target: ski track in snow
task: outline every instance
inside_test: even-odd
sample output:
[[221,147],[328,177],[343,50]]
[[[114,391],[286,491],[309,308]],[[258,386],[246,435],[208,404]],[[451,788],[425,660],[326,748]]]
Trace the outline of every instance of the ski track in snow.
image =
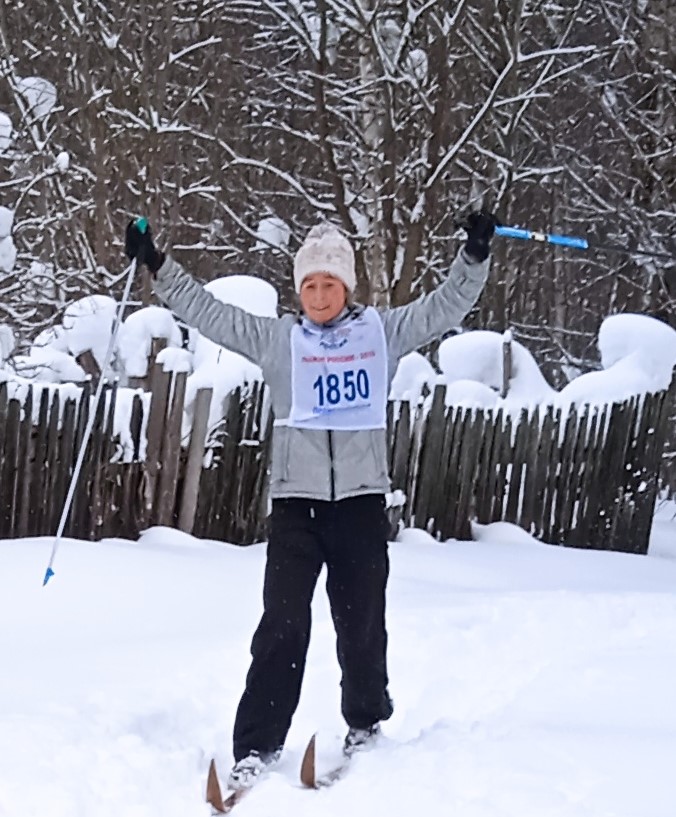
[[[392,574],[389,597],[390,673],[395,710],[380,748],[356,758],[347,776],[330,790],[302,791],[297,774],[303,750],[311,734],[319,729],[319,765],[335,755],[345,729],[339,710],[339,681],[334,638],[321,578],[314,604],[314,628],[302,698],[281,765],[235,810],[242,817],[326,815],[452,815],[480,817],[675,817],[676,706],[676,523],[666,511],[658,518],[649,557],[560,549],[517,540],[501,544],[499,533],[480,542],[438,544],[420,532],[407,531],[391,546]],[[134,543],[111,540],[98,544],[64,541],[50,585],[40,587],[51,544],[49,539],[0,542],[0,656],[0,817],[181,817],[211,814],[203,799],[207,765],[213,754],[224,778],[231,762],[230,734],[249,659],[249,642],[260,613],[264,546],[241,548],[198,540],[158,527]]]

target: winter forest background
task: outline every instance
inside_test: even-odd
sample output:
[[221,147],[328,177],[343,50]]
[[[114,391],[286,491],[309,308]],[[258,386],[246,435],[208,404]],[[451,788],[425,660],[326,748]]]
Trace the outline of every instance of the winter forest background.
[[[124,261],[120,238],[131,214],[147,214],[161,243],[204,281],[233,272],[261,275],[280,289],[282,306],[292,306],[291,257],[307,229],[323,215],[339,222],[357,243],[360,299],[382,304],[403,304],[438,283],[459,244],[455,222],[468,207],[488,206],[507,224],[586,236],[599,241],[675,254],[676,186],[676,6],[669,0],[458,0],[176,0],[159,4],[56,0],[0,4],[0,204],[12,210],[11,241],[0,254],[0,323],[13,329],[19,345],[60,320],[69,302],[88,293],[121,294]],[[467,326],[513,331],[534,354],[552,385],[560,389],[571,376],[597,367],[596,337],[602,318],[617,311],[644,312],[675,325],[675,264],[638,255],[562,250],[515,241],[495,240],[492,279]],[[149,281],[138,279],[137,301],[152,303]]]

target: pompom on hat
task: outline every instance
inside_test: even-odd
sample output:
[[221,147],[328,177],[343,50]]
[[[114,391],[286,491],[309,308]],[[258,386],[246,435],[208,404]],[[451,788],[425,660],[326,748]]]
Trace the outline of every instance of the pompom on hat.
[[333,224],[325,223],[312,228],[296,254],[294,261],[294,279],[295,291],[299,293],[304,279],[311,274],[325,272],[341,280],[350,294],[354,292],[356,285],[355,263],[354,252],[351,244]]

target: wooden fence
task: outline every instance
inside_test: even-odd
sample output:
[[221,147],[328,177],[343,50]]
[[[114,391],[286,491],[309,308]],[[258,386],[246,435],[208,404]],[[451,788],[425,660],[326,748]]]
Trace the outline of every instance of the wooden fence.
[[648,548],[668,416],[674,394],[673,390],[600,407],[585,406],[565,414],[550,407],[515,417],[501,412],[446,409],[443,388],[437,388],[429,414],[424,418],[420,408],[412,418],[406,402],[396,423],[391,423],[391,467],[394,487],[401,488],[410,499],[404,513],[404,520],[442,538],[470,538],[470,520],[486,523],[502,520],[517,524],[543,541],[571,546],[645,553]]
[[[430,409],[391,402],[388,408],[388,438],[393,489],[401,489],[407,496],[405,507],[392,513],[438,537],[468,538],[470,522],[512,521],[547,542],[646,553],[657,488],[660,461],[674,390],[597,409],[587,407],[564,415],[550,408],[514,417],[501,412],[445,408],[443,388],[436,388]],[[88,539],[116,536],[133,538],[150,525],[175,526],[199,536],[246,544],[264,539],[267,508],[267,473],[272,420],[265,389],[258,383],[232,393],[222,408],[223,421],[207,435],[207,420],[212,397],[210,389],[198,392],[192,411],[192,432],[187,447],[180,444],[187,375],[169,375],[156,365],[150,379],[152,394],[149,404],[138,394],[133,398],[130,427],[133,451],[126,462],[115,461],[119,445],[113,422],[117,393],[113,385],[100,404],[65,535]],[[7,384],[0,384],[0,539],[55,533],[88,417],[90,390],[86,386],[80,399],[62,398],[37,384],[23,401],[8,398]]]

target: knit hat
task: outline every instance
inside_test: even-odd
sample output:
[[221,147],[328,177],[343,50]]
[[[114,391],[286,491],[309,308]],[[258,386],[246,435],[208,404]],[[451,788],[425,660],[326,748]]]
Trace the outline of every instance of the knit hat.
[[327,273],[341,280],[350,294],[354,292],[356,285],[355,263],[354,252],[351,244],[348,239],[343,236],[336,227],[329,223],[323,223],[312,228],[296,254],[294,261],[294,283],[296,292],[299,293],[304,279],[311,274],[321,272]]

